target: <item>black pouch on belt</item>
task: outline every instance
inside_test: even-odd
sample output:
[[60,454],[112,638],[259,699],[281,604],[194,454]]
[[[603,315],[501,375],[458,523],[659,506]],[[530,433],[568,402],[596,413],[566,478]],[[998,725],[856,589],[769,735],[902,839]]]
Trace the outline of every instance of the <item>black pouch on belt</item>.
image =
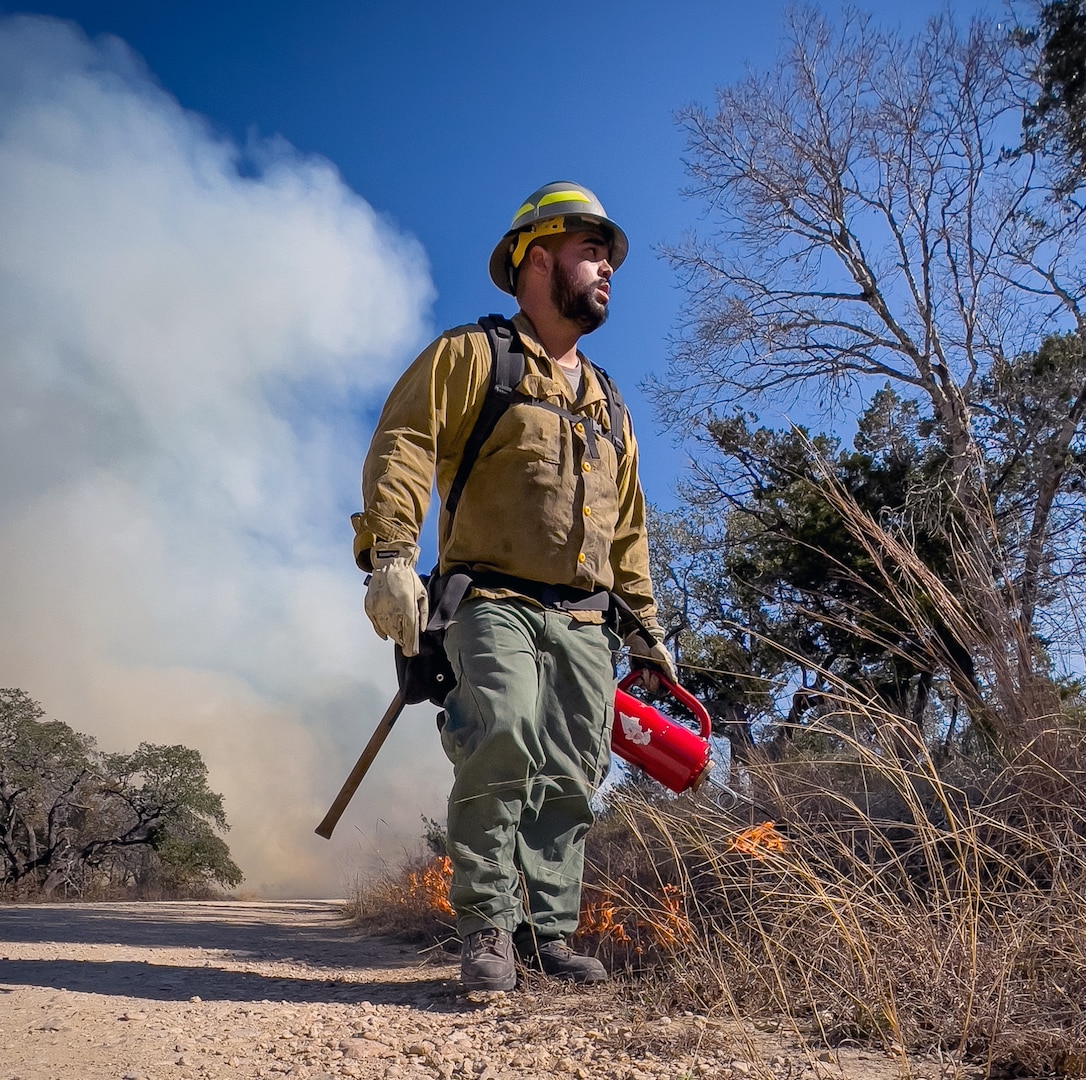
[[419,654],[409,657],[405,656],[400,646],[395,645],[395,664],[400,691],[404,704],[412,704],[428,700],[440,707],[456,681],[444,647],[445,630],[471,585],[471,576],[461,568],[455,568],[441,575],[435,572],[421,577],[428,594],[430,615],[427,624],[420,633]]

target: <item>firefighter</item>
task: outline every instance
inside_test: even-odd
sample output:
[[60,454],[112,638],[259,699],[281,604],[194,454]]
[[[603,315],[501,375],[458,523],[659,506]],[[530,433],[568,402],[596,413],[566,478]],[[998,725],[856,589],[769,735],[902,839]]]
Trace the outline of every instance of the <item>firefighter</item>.
[[[512,990],[517,981],[517,958],[528,967],[581,983],[602,982],[608,975],[598,959],[574,952],[567,942],[578,926],[586,833],[594,818],[589,802],[608,769],[614,694],[614,653],[623,645],[608,616],[611,593],[625,602],[649,633],[628,636],[632,663],[676,676],[656,615],[649,570],[644,499],[638,477],[636,441],[623,407],[620,432],[613,432],[604,376],[578,351],[578,340],[607,319],[613,274],[627,256],[628,240],[591,191],[573,182],[554,182],[529,195],[494,250],[488,266],[493,283],[519,303],[511,323],[522,344],[524,371],[516,396],[475,459],[453,515],[444,507],[439,519],[439,568],[466,567],[473,583],[446,630],[445,646],[457,683],[445,701],[441,743],[455,770],[448,808],[448,852],[453,867],[450,895],[462,941],[461,974],[464,990]],[[377,632],[413,654],[427,616],[427,594],[416,572],[418,538],[434,480],[444,503],[489,389],[492,358],[490,340],[477,324],[444,332],[412,363],[389,394],[362,470],[363,514],[356,521],[355,554],[359,566],[370,573],[365,609]]]

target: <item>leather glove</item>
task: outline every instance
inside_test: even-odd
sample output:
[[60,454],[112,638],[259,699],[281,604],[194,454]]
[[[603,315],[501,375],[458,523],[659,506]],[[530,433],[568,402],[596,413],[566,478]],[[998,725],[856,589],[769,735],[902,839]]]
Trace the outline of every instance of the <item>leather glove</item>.
[[370,553],[374,569],[369,579],[365,602],[365,610],[375,630],[383,640],[390,638],[400,646],[405,656],[418,655],[420,632],[428,620],[428,597],[422,582],[414,568],[419,554],[418,546],[409,542],[376,541]]
[[677,670],[672,656],[662,641],[658,640],[650,646],[641,631],[635,631],[626,636],[625,643],[629,649],[631,669],[642,671],[641,683],[651,692],[656,693],[659,689],[659,681],[656,672],[662,673],[671,683],[678,683]]

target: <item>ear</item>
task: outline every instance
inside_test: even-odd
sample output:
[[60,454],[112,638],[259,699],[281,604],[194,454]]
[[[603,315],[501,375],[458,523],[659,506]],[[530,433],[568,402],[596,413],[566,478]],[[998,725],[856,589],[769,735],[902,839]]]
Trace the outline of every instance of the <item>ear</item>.
[[537,242],[530,247],[526,254],[526,261],[537,271],[549,275],[554,256],[543,243]]

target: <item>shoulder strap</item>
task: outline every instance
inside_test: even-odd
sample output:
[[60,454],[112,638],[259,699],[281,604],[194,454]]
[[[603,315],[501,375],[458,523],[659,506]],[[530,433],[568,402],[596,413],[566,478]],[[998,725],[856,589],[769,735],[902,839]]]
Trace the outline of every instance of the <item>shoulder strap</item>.
[[610,430],[607,437],[614,447],[620,462],[625,452],[624,422],[625,414],[625,404],[620,391],[605,369],[589,361],[601,384],[608,409]]
[[467,480],[482,447],[511,403],[525,370],[523,346],[512,322],[498,313],[480,317],[478,323],[487,335],[491,351],[491,372],[490,381],[479,416],[465,445],[461,461],[445,502],[445,508],[450,517],[454,515]]

